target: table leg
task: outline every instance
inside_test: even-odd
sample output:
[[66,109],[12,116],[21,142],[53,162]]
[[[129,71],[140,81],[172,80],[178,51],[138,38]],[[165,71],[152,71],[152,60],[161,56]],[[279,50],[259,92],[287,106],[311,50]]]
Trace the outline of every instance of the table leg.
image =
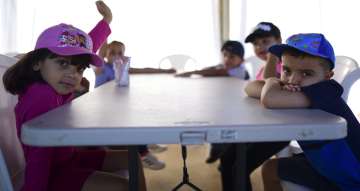
[[139,169],[138,160],[139,162],[138,156],[139,158],[137,146],[128,146],[128,150],[129,154],[128,153],[129,171],[129,185],[130,191],[138,191],[139,189]]
[[234,170],[235,168],[234,179],[234,190],[237,191],[247,191],[248,187],[247,189],[247,160],[246,162],[247,155],[246,151],[247,151],[246,147],[246,143],[238,143],[240,144],[235,144],[236,146],[235,150],[236,154],[235,165]]

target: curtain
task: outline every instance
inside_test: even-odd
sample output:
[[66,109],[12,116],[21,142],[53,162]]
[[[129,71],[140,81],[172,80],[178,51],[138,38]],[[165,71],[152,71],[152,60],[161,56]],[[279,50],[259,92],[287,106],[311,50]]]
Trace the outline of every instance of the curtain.
[[16,50],[16,36],[14,32],[16,31],[16,23],[17,13],[16,4],[16,0],[1,0],[0,3],[0,54],[4,54],[8,52],[15,52]]

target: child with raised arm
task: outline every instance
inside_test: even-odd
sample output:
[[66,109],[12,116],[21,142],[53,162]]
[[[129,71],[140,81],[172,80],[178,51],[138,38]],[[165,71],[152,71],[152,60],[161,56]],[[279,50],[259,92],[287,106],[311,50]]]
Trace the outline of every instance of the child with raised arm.
[[[126,56],[125,55],[125,44],[119,41],[113,41],[109,44],[104,43],[104,44],[101,48],[100,56],[103,56],[106,61],[106,63],[101,67],[99,67],[95,68],[96,77],[96,81],[95,86],[96,87],[107,82],[115,79],[114,61],[115,62],[125,63],[130,61],[130,57]],[[167,73],[174,73],[177,72],[173,69],[168,69],[146,68],[138,68],[130,67],[129,69],[129,73],[132,74],[144,74]]]
[[280,80],[275,78],[270,78],[264,81],[256,81],[249,83],[246,89],[247,94],[252,97],[259,98],[265,107],[270,108],[306,108],[319,109],[343,117],[347,122],[347,137],[342,139],[321,141],[298,141],[304,153],[287,158],[273,159],[264,164],[263,173],[265,190],[272,190],[270,191],[282,190],[279,181],[281,179],[301,185],[314,190],[339,190],[354,191],[360,189],[360,125],[355,116],[346,103],[341,97],[343,90],[340,84],[331,79],[335,65],[335,58],[333,49],[331,45],[322,34],[309,33],[293,35],[288,39],[286,44],[277,45],[270,47],[270,52],[281,58],[283,66]]
[[175,76],[182,77],[188,77],[194,74],[200,75],[208,77],[225,76],[231,76],[246,80],[249,79],[249,75],[243,64],[244,59],[243,58],[244,54],[244,50],[243,46],[240,42],[236,41],[230,41],[230,40],[225,42],[222,46],[221,50],[222,54],[222,63],[218,65],[209,67],[199,70],[192,71],[180,73]]
[[[125,45],[121,42],[117,41],[113,41],[109,44],[104,43],[100,50],[99,54],[106,57],[105,58],[107,62],[101,67],[95,68],[96,77],[95,88],[107,82],[115,79],[115,72],[113,64],[115,62],[120,62],[120,64],[130,61],[130,57],[125,56]],[[146,145],[142,145],[138,147],[141,158],[144,167],[154,170],[160,170],[165,168],[165,163],[159,160],[156,156],[151,153]],[[167,70],[163,69],[145,68],[130,68],[128,73],[172,73],[176,71],[171,69]],[[158,150],[164,151],[167,149],[166,146],[158,145],[150,145]],[[116,147],[109,147],[112,148],[118,148]]]
[[[110,16],[106,5],[102,2],[97,2],[99,12],[103,14],[104,18],[90,33],[91,37],[79,29],[67,24],[61,24],[48,28],[38,37],[34,51],[29,52],[5,72],[3,79],[4,86],[7,91],[19,97],[15,108],[16,124],[19,140],[23,124],[28,121],[51,110],[70,102],[73,98],[73,93],[80,84],[84,69],[90,65],[101,66],[104,62],[92,51],[109,35],[110,31],[108,24]],[[71,191],[114,190],[128,190],[128,183],[126,179],[111,173],[128,168],[127,152],[99,150],[87,151],[72,147],[36,147],[22,144],[26,163],[24,175],[24,183],[21,190],[26,191],[49,191],[66,190]],[[145,190],[145,182],[142,170],[139,174],[141,185],[141,190]],[[105,9],[105,12],[99,11]]]
[[281,67],[281,62],[276,56],[272,54],[268,51],[269,47],[276,44],[280,44],[282,40],[281,37],[281,32],[277,26],[270,22],[261,22],[256,25],[252,32],[246,37],[245,42],[248,43],[250,42],[253,46],[254,52],[256,56],[265,62],[264,66],[262,66],[256,75],[256,79],[259,80],[265,79],[271,77],[280,77]]

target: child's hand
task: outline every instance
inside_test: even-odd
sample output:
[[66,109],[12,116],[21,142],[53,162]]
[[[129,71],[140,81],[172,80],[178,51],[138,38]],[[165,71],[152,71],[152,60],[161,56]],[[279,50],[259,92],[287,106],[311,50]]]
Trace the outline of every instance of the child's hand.
[[265,63],[275,65],[279,62],[279,58],[273,54],[269,52],[268,54],[267,52],[267,62]]
[[95,75],[99,75],[103,73],[103,67],[98,67],[94,68]]
[[299,92],[301,91],[301,87],[298,85],[290,84],[286,84],[282,86],[282,89],[285,90],[292,92]]
[[111,23],[112,19],[112,14],[111,10],[104,2],[100,0],[101,1],[96,1],[96,5],[99,12],[103,17],[104,20],[109,24]]

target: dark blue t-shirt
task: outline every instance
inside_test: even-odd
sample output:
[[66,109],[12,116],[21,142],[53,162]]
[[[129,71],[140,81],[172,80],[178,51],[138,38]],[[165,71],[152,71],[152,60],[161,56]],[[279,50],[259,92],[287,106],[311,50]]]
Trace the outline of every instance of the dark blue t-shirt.
[[301,89],[309,99],[311,103],[311,107],[315,109],[319,109],[343,117],[347,122],[347,137],[341,139],[328,141],[298,141],[303,150],[306,157],[314,168],[321,174],[337,185],[343,190],[350,191],[360,190],[360,125],[355,116],[344,100],[341,97],[343,90],[342,86],[333,80],[328,80],[305,87]]

